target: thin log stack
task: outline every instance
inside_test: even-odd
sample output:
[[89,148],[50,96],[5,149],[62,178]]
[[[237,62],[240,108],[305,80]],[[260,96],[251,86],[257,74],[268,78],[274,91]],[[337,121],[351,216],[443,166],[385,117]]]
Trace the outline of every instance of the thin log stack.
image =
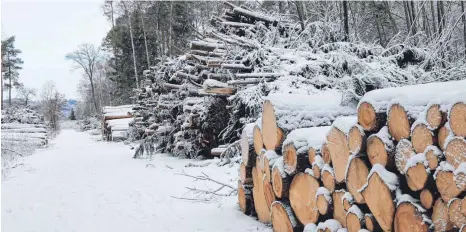
[[127,133],[129,128],[129,124],[132,122],[134,117],[132,113],[133,111],[133,105],[123,105],[119,106],[106,106],[101,109],[103,114],[102,119],[102,135],[105,139],[109,141],[113,141],[119,139],[123,139],[127,137]]
[[[260,120],[245,127],[242,137],[242,156],[240,189],[248,194],[238,195],[239,202],[249,202],[248,206],[239,207],[248,215],[256,215],[259,221],[272,224],[274,231],[336,231],[342,229],[349,231],[463,231],[466,227],[466,196],[466,80],[374,90],[364,95],[355,110],[336,102],[332,103],[332,97],[323,91],[322,96],[327,96],[329,101],[318,101],[318,96],[308,95],[306,100],[292,101],[297,96],[285,95],[276,98],[272,95],[266,98]],[[311,117],[324,114],[317,112],[325,112],[333,117]]]

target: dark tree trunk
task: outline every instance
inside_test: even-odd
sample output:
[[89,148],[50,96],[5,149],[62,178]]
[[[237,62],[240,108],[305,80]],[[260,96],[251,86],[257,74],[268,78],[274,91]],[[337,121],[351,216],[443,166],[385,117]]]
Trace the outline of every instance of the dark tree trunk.
[[349,39],[349,31],[348,14],[348,1],[343,1],[343,19],[344,23],[345,37],[345,41],[348,41]]

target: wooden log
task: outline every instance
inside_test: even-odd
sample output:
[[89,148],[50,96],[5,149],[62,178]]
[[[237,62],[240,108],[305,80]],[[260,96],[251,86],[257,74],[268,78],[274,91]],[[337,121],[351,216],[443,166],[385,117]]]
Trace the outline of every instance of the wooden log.
[[444,152],[446,160],[456,169],[461,165],[459,164],[466,162],[466,140],[462,137],[457,137],[451,138],[450,136],[445,143],[445,152]]
[[262,179],[264,192],[265,201],[267,212],[269,214],[269,218],[270,216],[272,208],[272,204],[276,199],[275,200],[275,195],[273,191],[273,188],[270,182],[264,178],[263,181]]
[[395,215],[394,224],[394,231],[401,232],[409,232],[413,231],[426,232],[428,231],[429,225],[425,219],[427,217],[422,214],[426,211],[422,207],[415,203],[410,200],[413,199],[409,195],[405,194],[404,197],[411,198],[409,201],[402,201],[397,203],[397,207]]
[[333,219],[337,220],[343,227],[346,227],[346,210],[344,209],[343,202],[342,198],[346,192],[343,190],[337,190],[332,193],[333,207]]
[[[262,135],[260,125],[259,125],[256,123],[253,130],[253,142],[254,150],[257,155],[261,153],[261,152],[264,148],[263,145]],[[260,119],[257,121],[260,122]]]
[[232,86],[238,85],[242,85],[257,84],[263,82],[270,82],[276,80],[272,78],[246,78],[248,79],[238,80],[233,80],[227,81],[228,86],[229,85],[234,85]]
[[304,173],[299,173],[294,176],[290,188],[289,197],[292,209],[298,219],[302,224],[315,223],[318,221],[319,214],[316,205],[316,192],[319,186],[319,182],[312,176],[308,174]]
[[454,81],[438,83],[432,83],[415,85],[400,87],[395,87],[376,90],[366,93],[360,101],[358,107],[358,118],[359,124],[363,127],[365,131],[376,131],[385,125],[385,117],[387,117],[388,125],[391,134],[397,142],[402,138],[409,138],[410,121],[411,115],[415,117],[431,102],[431,99],[445,99],[445,93],[454,91],[459,92],[466,90],[466,81],[462,80],[460,81]]
[[366,133],[365,135],[363,128],[356,122],[351,128],[348,134],[348,141],[349,149],[351,154],[358,154],[362,151],[366,151]]
[[460,209],[461,203],[461,199],[457,198],[452,198],[448,203],[448,213],[450,221],[454,226],[455,227],[459,229],[464,225],[466,224],[466,217],[461,211],[461,207]]
[[237,90],[228,86],[226,83],[220,82],[212,79],[208,79],[203,82],[203,90],[207,93],[212,93],[230,95],[232,94]]
[[368,137],[367,142],[367,152],[369,160],[372,165],[376,164],[380,164],[385,167],[392,167],[394,164],[395,154],[395,146],[389,133],[387,127],[382,127],[379,132]]
[[200,78],[197,76],[185,73],[178,71],[177,73],[176,71],[176,75],[181,78],[188,79],[190,79],[194,81],[200,81]]
[[455,168],[450,164],[444,161],[442,161],[439,166],[436,170],[434,177],[436,184],[436,186],[444,202],[447,202],[454,198],[458,196],[465,190],[466,186],[462,185],[461,186],[457,186],[453,172]]
[[369,174],[366,185],[359,190],[362,194],[368,207],[373,214],[380,226],[384,231],[390,231],[392,227],[394,212],[395,214],[395,206],[393,202],[393,198],[392,193],[397,189],[398,183],[398,177],[394,174],[386,170],[383,166],[379,164],[375,164],[372,168]]
[[435,202],[434,207],[433,205],[432,220],[434,228],[434,231],[438,232],[442,231],[448,231],[452,229],[453,227],[452,223],[450,221],[448,212],[448,208],[447,203],[443,202],[441,198],[438,198]]
[[[465,101],[458,101],[449,109],[448,120],[450,124],[451,129],[454,135],[457,136],[466,137],[466,105]],[[460,97],[464,98],[464,95]]]
[[241,163],[240,166],[240,182],[243,184],[247,184],[245,185],[252,184],[253,180],[252,179],[252,167],[248,167],[243,163]]
[[333,212],[333,206],[332,197],[330,191],[324,187],[319,187],[316,192],[316,202],[317,208],[321,216],[322,215],[328,215],[328,214]]
[[242,79],[250,78],[257,79],[255,78],[261,79],[266,78],[275,79],[284,75],[285,74],[279,73],[238,73],[234,75],[236,76],[235,77],[239,79],[241,78]]
[[437,139],[438,138],[439,147],[443,152],[445,149],[445,142],[446,142],[448,137],[454,137],[454,136],[451,130],[449,122],[447,121],[444,126],[439,129],[438,135]]
[[126,114],[124,115],[116,115],[104,116],[104,121],[112,120],[117,119],[132,118],[135,116],[131,114]]
[[321,150],[321,154],[322,158],[325,163],[331,164],[331,157],[330,153],[328,149],[328,145],[327,142],[323,142],[325,143],[323,144]]
[[261,162],[262,170],[264,173],[264,179],[268,181],[269,182],[271,182],[272,173],[272,169],[275,162],[280,156],[274,151],[270,151],[270,149],[268,152],[267,150],[261,158]]
[[438,166],[440,162],[444,157],[442,152],[438,147],[434,146],[430,146],[425,149],[424,153],[426,157],[427,163],[428,161],[428,166],[431,171],[435,170]]
[[239,180],[238,183],[238,201],[240,209],[244,214],[249,215],[254,215],[255,213],[253,198],[252,193],[252,186],[247,186],[243,185]]
[[434,194],[435,194],[431,189],[427,188],[426,188],[422,190],[420,194],[420,201],[422,206],[426,209],[431,209],[434,203],[435,198]]
[[320,154],[321,146],[325,140],[325,136],[328,131],[331,127],[313,127],[309,128],[305,128],[297,129],[290,132],[283,143],[283,147],[282,151],[284,158],[285,170],[289,175],[293,174],[297,172],[303,172],[307,168],[311,167],[310,158]]
[[395,165],[397,169],[401,174],[405,174],[405,167],[408,160],[416,154],[414,151],[412,144],[409,140],[405,139],[401,139],[403,140],[400,140],[396,147],[395,158]]
[[326,164],[325,164],[322,169],[321,174],[321,179],[323,184],[325,188],[329,190],[331,193],[335,191],[335,182],[334,171],[332,167],[330,165]]
[[191,50],[201,50],[212,51],[218,48],[223,49],[226,47],[222,44],[216,43],[212,43],[200,41],[191,41]]
[[366,164],[362,159],[358,158],[353,155],[351,155],[348,162],[348,167],[347,167],[345,180],[347,189],[353,196],[356,203],[361,204],[365,203],[364,197],[362,195],[358,190],[362,188],[365,185],[369,172],[368,168]]
[[355,113],[354,109],[348,106],[342,106],[341,93],[333,90],[329,90],[313,95],[285,94],[270,94],[265,100],[263,105],[262,120],[262,124],[264,144],[267,149],[274,149],[277,147],[276,140],[277,127],[282,129],[285,134],[293,130],[301,128],[321,126],[328,126],[334,121],[337,116],[353,115]]
[[433,145],[437,142],[431,129],[429,129],[428,125],[422,122],[418,121],[417,121],[412,125],[411,132],[411,139],[413,146],[414,150],[416,153],[420,153],[424,152],[427,147]]
[[273,231],[278,232],[284,231],[288,231],[293,232],[302,231],[302,228],[297,221],[289,204],[285,202],[275,201],[272,205],[271,219],[273,228]]
[[273,188],[276,198],[280,199],[282,198],[286,198],[288,197],[289,189],[292,179],[292,177],[287,174],[284,169],[284,166],[283,157],[279,157],[275,162],[273,167],[272,174],[272,182]]
[[364,219],[364,215],[357,205],[353,205],[348,211],[346,215],[346,226],[348,230],[348,232],[357,232],[364,228],[365,226]]
[[252,27],[255,25],[253,24],[246,23],[232,22],[228,22],[224,21],[226,22],[219,22],[221,25],[229,27],[243,28],[247,28]]
[[364,219],[365,225],[367,230],[372,232],[375,231],[381,231],[380,225],[378,223],[373,214],[366,214],[364,215]]
[[243,129],[241,139],[241,145],[242,161],[247,167],[251,167],[255,165],[256,157],[257,156],[254,150],[253,141],[255,140],[253,139],[254,129],[255,123],[249,123],[251,124],[246,124],[244,128]]
[[238,70],[242,70],[246,71],[248,70],[252,70],[252,67],[250,66],[245,66],[244,64],[228,63],[222,63],[221,66],[221,68],[226,69]]
[[431,104],[430,102],[427,107],[426,112],[421,119],[424,119],[428,126],[434,130],[435,130],[441,127],[445,122],[447,118],[447,112],[441,108],[443,106],[438,102],[432,102],[431,100]]
[[354,206],[354,199],[352,195],[344,189],[343,189],[339,191],[344,191],[344,195],[342,196],[343,208],[345,211],[346,212],[350,209],[353,204]]
[[321,176],[322,170],[325,164],[326,164],[320,155],[318,155],[314,157],[314,160],[312,164],[311,163],[312,168],[312,172],[314,177],[318,179],[321,179]]
[[425,154],[421,153],[415,155],[408,160],[406,165],[404,169],[404,171],[406,178],[408,187],[413,191],[417,191],[421,190],[426,186],[428,179],[429,175],[424,164],[426,161]]
[[[253,176],[256,175],[256,177],[253,177],[254,183],[253,191],[253,195],[255,210],[257,214],[258,220],[263,223],[268,223],[271,221],[270,218],[270,212],[269,207],[267,207],[266,199],[264,191],[264,186],[263,175],[262,171],[256,168],[256,172],[254,173],[253,171]],[[261,162],[256,162],[259,163]]]

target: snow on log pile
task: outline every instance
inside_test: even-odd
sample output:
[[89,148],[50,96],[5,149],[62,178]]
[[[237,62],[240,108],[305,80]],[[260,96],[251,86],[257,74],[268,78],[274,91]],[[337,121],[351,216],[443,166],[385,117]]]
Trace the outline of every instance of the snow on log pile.
[[[271,223],[275,231],[374,231],[462,231],[466,226],[466,211],[461,207],[466,207],[466,123],[466,81],[453,81],[375,90],[364,95],[358,104],[357,116],[347,112],[356,112],[340,110],[327,121],[314,117],[307,117],[311,122],[306,123],[299,117],[280,116],[285,109],[298,114],[312,108],[314,113],[324,109],[332,109],[346,106],[328,101],[312,102],[313,95],[308,95],[309,101],[287,102],[293,95],[284,95],[273,101],[273,95],[265,99],[261,119],[254,124],[247,124],[242,135],[242,160],[239,186],[247,191],[238,197],[239,202],[248,202],[239,208],[246,214],[256,216],[262,223]],[[289,117],[285,121],[280,117]]]
[[108,141],[123,140],[128,137],[129,124],[133,121],[134,116],[133,115],[133,105],[123,105],[119,106],[106,106],[101,109],[103,114],[102,119],[102,134]]
[[30,144],[34,146],[42,146],[48,144],[48,139],[46,126],[42,124],[31,124],[9,123],[1,123],[1,138],[2,142],[11,143],[26,144]]

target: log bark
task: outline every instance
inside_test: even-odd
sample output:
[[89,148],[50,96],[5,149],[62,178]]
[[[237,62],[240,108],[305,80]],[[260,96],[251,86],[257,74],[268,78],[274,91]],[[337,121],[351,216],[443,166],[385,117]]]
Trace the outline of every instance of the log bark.
[[252,167],[248,167],[243,163],[241,163],[240,166],[240,182],[245,185],[252,184],[253,180],[252,179]]
[[243,185],[239,180],[238,185],[238,201],[240,209],[244,214],[249,215],[254,215],[255,213],[253,196],[252,195],[252,188],[251,186],[247,186]]
[[370,136],[367,141],[367,152],[369,160],[372,165],[379,164],[385,167],[392,167],[394,163],[395,154],[395,147],[393,142],[388,132],[388,127],[382,127],[379,132]]
[[443,202],[441,198],[438,198],[435,202],[434,207],[433,205],[432,220],[434,227],[434,231],[438,232],[443,231],[448,231],[452,229],[453,227],[452,223],[450,221],[448,212],[448,208],[447,203]]
[[399,232],[410,232],[412,231],[427,232],[429,225],[424,221],[422,213],[413,203],[409,202],[403,202],[397,206],[395,217],[394,227],[394,231]]
[[[393,174],[387,171],[380,165],[376,163],[372,169],[373,174],[369,176],[365,187],[360,190],[365,200],[368,207],[373,214],[381,228],[385,231],[391,231],[392,228],[393,218],[395,211],[395,206],[393,202],[392,191],[395,191],[394,186],[390,186],[380,177],[379,171],[382,172],[381,176],[391,176],[388,178],[397,180],[396,175]],[[388,183],[392,185],[394,183]]]
[[318,221],[319,215],[316,205],[316,192],[319,187],[319,182],[313,177],[305,173],[299,173],[294,176],[290,188],[289,197],[292,209],[298,219],[302,224],[315,223]]
[[449,112],[449,118],[448,118],[450,125],[452,131],[454,135],[459,136],[466,137],[466,105],[465,101],[455,103],[450,109]]
[[273,231],[277,232],[286,231],[295,232],[302,231],[302,227],[298,224],[296,219],[290,206],[289,203],[277,201],[275,201],[272,205],[271,219],[273,228]]
[[292,177],[287,174],[284,170],[283,157],[280,157],[275,161],[274,166],[272,172],[272,182],[273,188],[276,198],[280,198],[279,199],[288,197],[289,189],[291,183]]
[[257,156],[254,150],[253,142],[254,140],[253,136],[254,132],[254,128],[255,124],[251,123],[244,126],[242,133],[241,140],[241,146],[242,160],[246,167],[251,167],[255,165],[256,157]]
[[350,158],[346,172],[345,180],[347,189],[353,196],[356,203],[361,204],[365,203],[364,197],[358,190],[362,188],[365,185],[369,172],[368,168],[366,164],[362,159],[352,156]]

